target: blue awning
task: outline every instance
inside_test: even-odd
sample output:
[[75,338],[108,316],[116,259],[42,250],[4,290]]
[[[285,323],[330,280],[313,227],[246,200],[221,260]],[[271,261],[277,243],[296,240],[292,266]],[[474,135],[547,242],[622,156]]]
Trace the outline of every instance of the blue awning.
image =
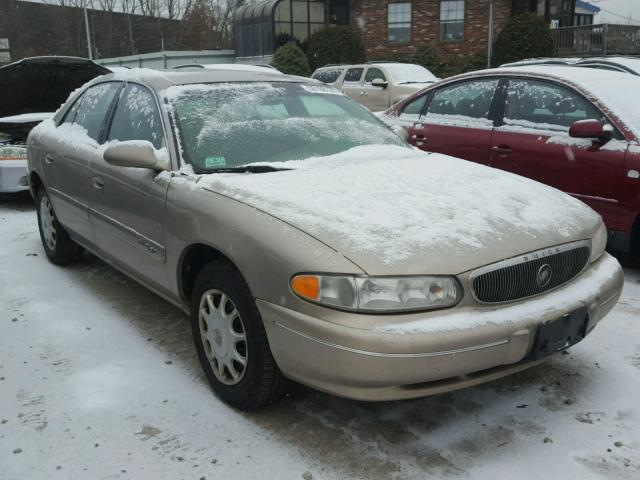
[[593,13],[597,13],[601,11],[601,9],[597,6],[591,4],[586,1],[580,0],[576,0],[576,8],[579,7],[589,11]]

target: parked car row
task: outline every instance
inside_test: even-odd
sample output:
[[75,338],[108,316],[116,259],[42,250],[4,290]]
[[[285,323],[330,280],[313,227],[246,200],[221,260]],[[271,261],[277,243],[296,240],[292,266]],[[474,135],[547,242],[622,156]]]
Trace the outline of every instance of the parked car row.
[[[367,109],[319,81],[272,72],[223,69],[188,69],[172,71],[133,70],[96,78],[74,93],[55,115],[34,128],[28,138],[28,170],[44,252],[54,264],[81,260],[85,248],[189,313],[199,360],[215,392],[228,403],[247,410],[276,400],[288,378],[330,393],[361,400],[384,400],[419,397],[470,386],[528,368],[584,339],[616,304],[622,290],[623,274],[618,262],[606,253],[607,230],[600,216],[583,203],[555,189],[489,166],[531,164],[540,147],[549,149],[547,168],[564,173],[568,161],[592,166],[606,184],[627,164],[603,167],[587,154],[595,150],[613,164],[622,150],[628,151],[637,127],[627,119],[630,111],[597,99],[598,75],[588,84],[517,69],[460,77],[433,85],[392,107],[388,114],[408,127],[412,145],[470,158],[477,163],[412,148]],[[397,73],[392,64],[350,66],[336,76],[344,89],[348,73],[357,68],[357,94],[383,74],[389,91],[402,82],[422,80]],[[572,152],[562,163],[551,160],[555,147]],[[581,137],[595,135],[578,149],[566,129]],[[585,166],[577,175],[598,184]],[[586,201],[599,202],[596,195],[584,194]],[[628,195],[636,188],[629,174]]]
[[636,96],[628,93],[640,89],[640,77],[605,70],[547,65],[506,67],[453,77],[427,88],[392,107],[385,114],[387,121],[396,122],[408,129],[410,143],[426,151],[443,153],[504,170],[542,182],[575,196],[601,214],[609,230],[612,246],[625,251],[640,249],[640,116],[640,104]]

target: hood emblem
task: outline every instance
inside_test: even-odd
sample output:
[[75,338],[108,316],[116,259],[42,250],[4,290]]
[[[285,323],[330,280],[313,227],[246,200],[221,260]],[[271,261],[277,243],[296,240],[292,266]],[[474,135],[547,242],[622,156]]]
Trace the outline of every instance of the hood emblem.
[[536,282],[538,287],[542,288],[548,285],[551,279],[552,275],[552,269],[549,264],[543,264],[538,270],[536,277]]

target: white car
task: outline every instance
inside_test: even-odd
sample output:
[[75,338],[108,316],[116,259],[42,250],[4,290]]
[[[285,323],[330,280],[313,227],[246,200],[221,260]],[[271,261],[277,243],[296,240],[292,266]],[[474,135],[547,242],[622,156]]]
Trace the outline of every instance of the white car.
[[30,130],[37,124],[46,119],[51,117],[54,113],[47,112],[45,113],[32,113],[0,118],[0,193],[13,193],[21,191],[28,190],[27,161],[27,151],[25,146],[22,142]]

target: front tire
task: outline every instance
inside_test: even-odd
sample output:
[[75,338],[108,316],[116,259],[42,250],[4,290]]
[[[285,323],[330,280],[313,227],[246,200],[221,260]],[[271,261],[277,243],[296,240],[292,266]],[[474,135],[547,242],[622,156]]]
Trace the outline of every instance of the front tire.
[[52,263],[59,265],[64,265],[78,260],[82,258],[84,252],[83,248],[73,241],[67,232],[57,219],[53,206],[45,190],[42,187],[38,192],[36,199],[37,207],[37,214],[40,236],[46,255]]
[[261,317],[248,287],[239,272],[225,261],[213,261],[204,267],[197,277],[194,286],[191,304],[191,315],[192,331],[196,349],[200,362],[210,384],[217,395],[226,402],[242,410],[253,410],[275,401],[284,391],[285,379],[276,364],[271,353]]

